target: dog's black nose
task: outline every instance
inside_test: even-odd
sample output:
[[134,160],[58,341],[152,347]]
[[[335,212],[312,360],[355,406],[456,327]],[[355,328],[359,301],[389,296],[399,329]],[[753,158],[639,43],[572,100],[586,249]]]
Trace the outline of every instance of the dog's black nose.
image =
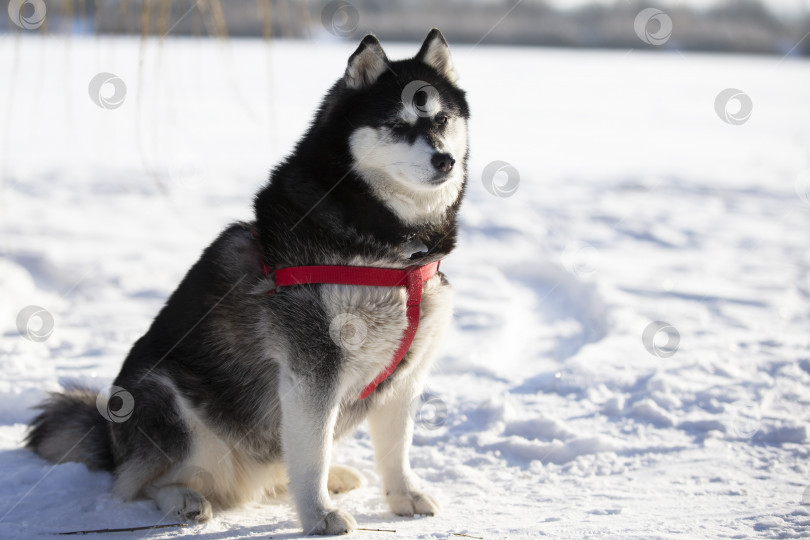
[[439,171],[446,173],[450,171],[454,165],[455,161],[452,155],[448,153],[434,153],[431,159],[431,164]]

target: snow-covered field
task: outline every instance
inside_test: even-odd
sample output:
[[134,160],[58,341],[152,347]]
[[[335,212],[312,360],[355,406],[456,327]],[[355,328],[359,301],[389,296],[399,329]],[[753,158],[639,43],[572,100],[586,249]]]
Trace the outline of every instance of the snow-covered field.
[[[400,519],[386,511],[365,428],[335,449],[335,460],[361,469],[368,485],[338,498],[364,528],[397,530],[393,533],[357,531],[354,537],[452,538],[454,533],[489,539],[545,536],[579,538],[810,537],[810,447],[810,275],[810,65],[793,59],[630,52],[589,52],[456,46],[453,53],[473,110],[471,171],[459,249],[442,265],[458,293],[455,323],[429,385],[434,400],[423,409],[412,452],[413,466],[438,496],[444,511],[434,518]],[[251,196],[304,129],[323,92],[341,73],[354,45],[281,42],[165,40],[141,46],[137,40],[0,37],[0,215],[0,538],[36,538],[60,531],[145,526],[162,519],[153,502],[120,503],[110,495],[110,476],[69,463],[52,466],[20,447],[33,404],[69,379],[109,385],[126,353],[203,248],[229,221],[250,218]],[[115,538],[165,538],[194,534],[204,538],[291,537],[299,533],[292,508],[284,499],[221,514],[202,527],[115,534]],[[724,123],[715,112],[715,98],[725,88],[738,88],[752,98],[753,114],[742,126]],[[115,73],[127,86],[121,107],[105,111],[91,100],[87,86],[98,72]],[[54,317],[53,333],[45,342],[21,338],[15,322],[21,309],[40,305]],[[520,185],[511,197],[492,196],[482,184],[483,168],[497,159],[515,167]],[[658,320],[670,324],[644,346],[644,329]],[[389,57],[412,55],[418,45],[388,45]]]

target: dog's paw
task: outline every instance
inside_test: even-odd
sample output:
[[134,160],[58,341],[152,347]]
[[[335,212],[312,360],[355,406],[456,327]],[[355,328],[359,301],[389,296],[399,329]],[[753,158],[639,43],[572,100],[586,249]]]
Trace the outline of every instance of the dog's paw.
[[213,517],[212,504],[203,496],[194,490],[186,488],[179,495],[179,501],[176,507],[177,516],[182,520],[195,523],[203,523],[208,521]]
[[360,472],[353,468],[339,465],[335,465],[330,467],[328,475],[327,486],[329,491],[335,494],[344,493],[358,488],[362,486],[364,481],[363,477]]
[[346,534],[353,531],[357,527],[357,523],[351,514],[339,509],[334,509],[322,516],[319,521],[311,525],[304,527],[304,532],[309,535],[335,535]]
[[412,492],[401,494],[396,494],[392,493],[387,495],[388,502],[393,513],[402,516],[426,515],[432,516],[438,513],[439,505],[433,497],[427,494],[419,492],[411,491]]

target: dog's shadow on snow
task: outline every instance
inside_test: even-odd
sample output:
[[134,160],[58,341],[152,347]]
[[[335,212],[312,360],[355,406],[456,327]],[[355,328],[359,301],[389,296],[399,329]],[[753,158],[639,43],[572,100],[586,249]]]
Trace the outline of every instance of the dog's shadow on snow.
[[[217,540],[232,538],[235,534],[252,536],[257,534],[277,540],[308,538],[313,538],[303,533],[297,520],[290,519],[274,522],[270,522],[264,525],[229,527],[226,531],[212,532],[205,532],[205,528],[200,526],[198,531],[193,527],[181,529],[197,538],[208,540]],[[402,517],[390,513],[368,512],[353,512],[353,516],[357,521],[359,529],[387,531],[397,528],[393,524],[398,522],[413,521],[414,518]],[[219,524],[229,523],[227,513],[220,515],[224,522]],[[256,511],[261,512],[261,507],[257,507]]]

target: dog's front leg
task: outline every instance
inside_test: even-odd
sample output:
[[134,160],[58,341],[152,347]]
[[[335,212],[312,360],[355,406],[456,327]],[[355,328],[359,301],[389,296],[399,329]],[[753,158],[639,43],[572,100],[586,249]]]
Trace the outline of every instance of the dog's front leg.
[[413,420],[410,409],[411,397],[410,392],[403,392],[391,397],[385,402],[372,409],[369,414],[369,425],[374,447],[377,467],[382,479],[383,489],[392,512],[398,515],[409,516],[416,514],[435,515],[438,511],[438,505],[434,498],[418,489],[418,480],[411,470],[408,456],[413,434]]
[[293,498],[305,534],[322,534],[331,535],[348,533],[356,528],[356,522],[349,513],[333,507],[327,489],[327,480],[334,430],[338,412],[338,403],[322,385],[300,380],[297,376],[289,373],[282,377],[280,384],[280,393],[282,412],[282,441],[284,457],[289,479],[289,491]]

